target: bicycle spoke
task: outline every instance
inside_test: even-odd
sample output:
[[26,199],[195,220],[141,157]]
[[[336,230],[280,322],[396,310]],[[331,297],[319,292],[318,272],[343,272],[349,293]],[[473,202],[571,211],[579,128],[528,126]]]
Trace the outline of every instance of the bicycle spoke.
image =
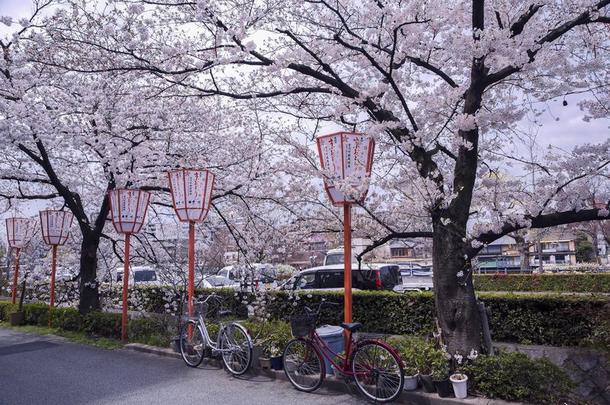
[[234,374],[237,375],[243,374],[249,367],[251,360],[251,349],[248,337],[244,331],[239,327],[235,325],[230,325],[225,329],[224,329],[220,338],[220,347],[224,363],[229,371]]
[[321,383],[324,376],[324,369],[320,357],[314,350],[309,343],[304,340],[296,339],[289,342],[285,349],[283,358],[285,374],[294,386],[298,389],[304,391],[312,391],[318,388]]
[[206,345],[201,331],[195,322],[189,322],[182,326],[179,344],[182,357],[186,364],[192,367],[197,367],[203,359],[204,351]]
[[354,355],[352,367],[354,373],[354,377],[358,387],[364,395],[373,400],[383,402],[389,401],[394,399],[401,393],[403,382],[403,372],[398,359],[387,349],[379,343],[371,342],[364,345],[357,349]]

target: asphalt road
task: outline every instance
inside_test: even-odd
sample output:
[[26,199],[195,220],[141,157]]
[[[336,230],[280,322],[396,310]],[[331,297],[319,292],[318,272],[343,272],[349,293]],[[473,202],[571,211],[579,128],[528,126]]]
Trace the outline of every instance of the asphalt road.
[[365,404],[364,400],[355,395],[343,394],[322,389],[309,394],[296,391],[288,382],[271,380],[264,376],[254,376],[238,379],[229,375],[223,370],[212,367],[193,369],[187,366],[180,360],[125,350],[106,350],[69,342],[61,338],[21,333],[0,327],[0,405],[77,404],[200,404],[220,405],[239,404],[283,404]]

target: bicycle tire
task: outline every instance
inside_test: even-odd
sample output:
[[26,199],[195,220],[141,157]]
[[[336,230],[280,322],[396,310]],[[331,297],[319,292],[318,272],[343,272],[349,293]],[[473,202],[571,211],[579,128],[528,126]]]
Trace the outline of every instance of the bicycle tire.
[[353,353],[351,358],[352,370],[356,385],[361,393],[370,400],[383,403],[392,401],[398,398],[402,392],[404,385],[404,371],[400,358],[391,350],[381,343],[376,341],[365,341],[356,348]]
[[[182,326],[179,343],[181,356],[183,360],[188,366],[196,368],[200,365],[203,360],[206,344],[205,340],[197,322],[190,320]],[[191,338],[189,340],[189,324],[192,328]]]
[[[296,338],[289,341],[286,346],[283,353],[283,366],[285,374],[290,382],[297,390],[307,392],[312,392],[318,389],[321,385],[325,377],[325,364],[320,354],[314,345],[310,342],[302,338]],[[306,380],[311,376],[311,383],[307,385],[301,382]]]
[[[227,325],[220,331],[218,339],[218,344],[221,351],[221,355],[224,365],[231,374],[237,376],[242,375],[247,372],[251,365],[253,354],[253,345],[252,340],[246,329],[240,324],[232,322]],[[233,349],[237,346],[240,348],[239,353],[235,350],[229,352],[224,350]],[[231,345],[233,347],[227,347]],[[237,365],[240,367],[235,367]]]

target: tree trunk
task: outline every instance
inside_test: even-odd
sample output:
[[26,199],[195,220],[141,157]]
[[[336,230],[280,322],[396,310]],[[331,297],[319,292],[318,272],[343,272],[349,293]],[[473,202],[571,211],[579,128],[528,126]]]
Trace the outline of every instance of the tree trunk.
[[80,294],[79,311],[82,315],[92,311],[100,309],[100,305],[97,278],[97,252],[100,241],[100,236],[92,232],[83,233],[83,238],[81,246],[80,269],[80,281],[79,288]]
[[461,236],[465,234],[465,230],[451,223],[445,225],[434,220],[433,249],[433,275],[436,311],[439,324],[442,331],[442,340],[450,354],[460,353],[468,355],[472,349],[479,351],[481,347],[481,325],[472,280],[472,270],[471,261],[465,257],[467,247]]
[[529,271],[530,267],[530,254],[529,250],[530,244],[526,241],[524,237],[516,232],[511,236],[515,239],[520,258],[520,272],[525,273]]

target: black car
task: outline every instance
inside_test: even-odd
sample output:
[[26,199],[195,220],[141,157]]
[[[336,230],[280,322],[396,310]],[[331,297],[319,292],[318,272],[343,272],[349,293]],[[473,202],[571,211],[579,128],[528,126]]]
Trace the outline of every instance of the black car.
[[[352,288],[363,290],[393,290],[401,282],[399,266],[392,264],[363,264],[361,270],[354,266],[352,269]],[[299,273],[287,281],[282,287],[282,289],[291,290],[333,289],[339,289],[344,287],[344,273],[343,266],[323,266],[304,270]]]

